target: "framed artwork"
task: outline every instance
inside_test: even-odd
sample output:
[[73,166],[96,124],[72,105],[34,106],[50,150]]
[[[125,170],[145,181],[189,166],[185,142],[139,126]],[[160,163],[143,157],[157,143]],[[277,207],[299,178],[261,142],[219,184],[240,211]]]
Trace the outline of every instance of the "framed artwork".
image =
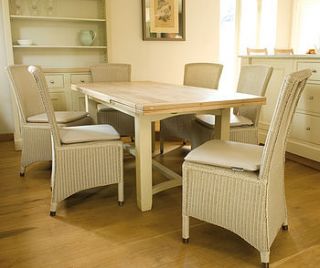
[[143,40],[152,40],[175,41],[185,41],[185,0],[142,0],[142,18],[143,36]]

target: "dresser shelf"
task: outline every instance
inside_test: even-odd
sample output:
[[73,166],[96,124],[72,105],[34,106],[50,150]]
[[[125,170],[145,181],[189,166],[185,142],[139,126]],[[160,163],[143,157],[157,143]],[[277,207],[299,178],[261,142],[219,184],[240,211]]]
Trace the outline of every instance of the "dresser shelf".
[[108,47],[106,46],[76,46],[58,45],[13,45],[13,48],[33,49],[47,48],[64,49],[105,49]]
[[31,20],[50,21],[68,21],[73,22],[71,21],[78,22],[106,22],[106,19],[90,18],[86,18],[68,17],[60,17],[42,16],[30,16],[14,15],[10,15],[10,18],[13,20]]

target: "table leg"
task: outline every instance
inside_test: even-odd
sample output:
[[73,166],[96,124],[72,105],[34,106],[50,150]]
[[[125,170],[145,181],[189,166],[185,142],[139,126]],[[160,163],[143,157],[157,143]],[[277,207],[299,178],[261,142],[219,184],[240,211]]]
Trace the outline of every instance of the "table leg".
[[88,112],[93,120],[95,125],[96,123],[97,125],[97,102],[89,98],[88,95],[85,95],[85,106],[86,112]]
[[228,140],[229,140],[230,136],[230,108],[226,108],[221,110],[221,115],[216,115],[215,118],[215,139]]
[[146,211],[151,210],[152,206],[152,145],[152,141],[151,128],[152,122],[144,117],[142,116],[136,116],[135,119],[135,137],[136,159],[136,184],[137,200],[137,204],[141,211]]

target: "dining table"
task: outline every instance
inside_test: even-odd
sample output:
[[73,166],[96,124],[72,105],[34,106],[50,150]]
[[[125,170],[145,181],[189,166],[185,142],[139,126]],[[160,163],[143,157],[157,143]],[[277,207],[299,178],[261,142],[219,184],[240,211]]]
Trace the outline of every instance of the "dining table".
[[[152,123],[167,118],[183,114],[215,114],[215,139],[229,140],[230,122],[230,108],[235,107],[254,105],[262,105],[266,103],[266,98],[262,96],[258,96],[236,92],[232,90],[219,89],[219,90],[158,82],[150,81],[132,81],[130,82],[98,82],[75,84],[71,85],[71,89],[83,93],[86,101],[86,110],[91,113],[95,112],[96,102],[98,102],[134,117],[135,127],[135,138],[136,190],[137,206],[142,211],[148,211],[152,209],[152,203],[153,195],[164,190],[181,185],[181,177],[155,161],[152,154]],[[153,186],[152,179],[152,167],[156,166],[172,179]]]

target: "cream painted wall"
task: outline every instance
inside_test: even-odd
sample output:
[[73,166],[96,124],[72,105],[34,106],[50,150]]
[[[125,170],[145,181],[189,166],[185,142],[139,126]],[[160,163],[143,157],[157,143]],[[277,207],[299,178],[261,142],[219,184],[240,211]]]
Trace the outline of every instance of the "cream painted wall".
[[13,120],[10,94],[8,80],[4,69],[7,64],[5,51],[4,32],[2,12],[2,3],[0,0],[0,36],[1,40],[0,45],[0,98],[1,102],[0,109],[0,134],[7,133],[13,133]]
[[132,80],[150,80],[167,82],[181,84],[183,80],[183,72],[185,63],[196,62],[218,62],[219,28],[219,0],[186,0],[186,41],[143,41],[142,38],[141,0],[110,0],[108,4],[109,10],[109,57],[109,62],[132,63]]

